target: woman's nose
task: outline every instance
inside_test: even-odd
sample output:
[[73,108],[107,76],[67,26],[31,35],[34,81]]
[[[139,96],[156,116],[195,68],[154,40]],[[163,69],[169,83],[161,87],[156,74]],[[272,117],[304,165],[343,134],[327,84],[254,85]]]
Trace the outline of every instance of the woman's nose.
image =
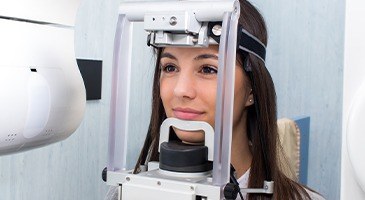
[[191,99],[195,98],[196,94],[196,91],[194,78],[192,74],[186,73],[180,73],[180,74],[177,79],[176,82],[174,90],[174,95],[179,98],[190,99]]

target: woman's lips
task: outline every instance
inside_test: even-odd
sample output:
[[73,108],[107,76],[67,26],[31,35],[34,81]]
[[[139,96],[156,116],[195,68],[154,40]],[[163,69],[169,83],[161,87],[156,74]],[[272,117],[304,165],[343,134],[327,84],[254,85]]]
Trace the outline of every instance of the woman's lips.
[[174,108],[173,111],[175,117],[179,119],[186,120],[195,120],[199,118],[204,112],[199,111],[189,108]]

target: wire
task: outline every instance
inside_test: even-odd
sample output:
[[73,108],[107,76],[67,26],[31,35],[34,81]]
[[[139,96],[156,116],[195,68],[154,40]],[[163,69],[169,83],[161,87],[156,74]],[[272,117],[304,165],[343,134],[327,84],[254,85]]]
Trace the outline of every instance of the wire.
[[230,173],[230,178],[231,182],[238,186],[239,190],[238,189],[238,194],[239,194],[241,199],[244,200],[242,193],[240,189],[239,184],[236,178],[234,172],[235,174],[235,169],[231,163],[230,168],[231,168]]

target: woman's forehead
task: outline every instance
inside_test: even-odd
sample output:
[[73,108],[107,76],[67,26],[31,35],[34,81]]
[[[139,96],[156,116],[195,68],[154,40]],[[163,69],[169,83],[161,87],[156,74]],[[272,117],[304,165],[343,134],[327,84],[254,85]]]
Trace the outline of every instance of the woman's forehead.
[[167,53],[174,55],[175,57],[182,56],[191,55],[189,56],[194,56],[202,54],[212,54],[218,56],[218,46],[216,45],[212,45],[208,47],[200,47],[196,48],[192,47],[165,47],[162,52],[162,54]]

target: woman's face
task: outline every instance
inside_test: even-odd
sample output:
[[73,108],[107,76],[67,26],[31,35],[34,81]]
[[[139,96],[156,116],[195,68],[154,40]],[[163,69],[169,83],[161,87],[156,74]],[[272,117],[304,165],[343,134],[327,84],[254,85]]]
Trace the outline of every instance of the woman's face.
[[[208,48],[184,48],[168,47],[164,49],[161,55],[160,65],[161,69],[160,84],[160,94],[167,117],[172,117],[184,120],[203,121],[208,122],[214,129],[215,119],[215,108],[217,84],[218,58],[218,46],[212,46]],[[243,119],[245,111],[245,107],[252,104],[252,99],[251,90],[247,83],[246,78],[241,68],[237,63],[236,67],[235,82],[234,103],[233,132],[236,127],[241,127],[242,123],[247,123]],[[181,140],[188,143],[200,143],[204,141],[204,136],[203,132],[190,132],[184,131],[174,128],[174,131]]]

